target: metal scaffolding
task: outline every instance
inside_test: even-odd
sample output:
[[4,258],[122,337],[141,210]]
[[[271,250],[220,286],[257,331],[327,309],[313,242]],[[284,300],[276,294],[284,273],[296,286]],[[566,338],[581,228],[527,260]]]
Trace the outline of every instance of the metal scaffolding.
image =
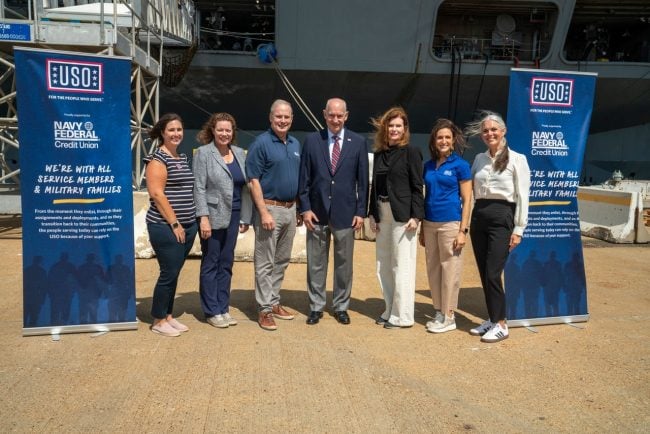
[[[178,52],[187,52],[186,63],[178,67],[186,69],[196,48],[196,28],[194,5],[191,0],[115,0],[103,3],[90,3],[86,0],[60,0],[63,7],[50,7],[50,0],[0,0],[0,26],[5,29],[24,29],[24,32],[0,32],[0,191],[20,191],[20,172],[18,120],[14,54],[14,46],[20,46],[65,51],[80,54],[90,54],[127,57],[131,59],[131,131],[132,183],[134,190],[140,190],[144,175],[142,159],[156,145],[147,138],[147,131],[159,118],[159,102],[160,80],[173,63],[170,59],[178,57]],[[173,57],[166,54],[168,47],[174,50]],[[179,71],[171,71],[176,77]]]

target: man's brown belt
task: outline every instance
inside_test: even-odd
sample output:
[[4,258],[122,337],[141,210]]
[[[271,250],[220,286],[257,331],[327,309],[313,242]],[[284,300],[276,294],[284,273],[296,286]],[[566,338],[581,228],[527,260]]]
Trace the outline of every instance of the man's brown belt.
[[291,201],[287,202],[269,199],[264,199],[264,203],[267,205],[274,206],[278,206],[287,208],[291,208],[294,205],[295,201]]

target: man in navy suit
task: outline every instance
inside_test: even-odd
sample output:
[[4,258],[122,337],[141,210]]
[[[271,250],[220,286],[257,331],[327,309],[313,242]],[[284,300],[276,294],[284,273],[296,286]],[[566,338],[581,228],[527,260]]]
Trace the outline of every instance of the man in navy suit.
[[330,243],[330,238],[334,239],[334,270],[333,309],[335,317],[340,324],[350,324],[350,318],[347,312],[349,305],[352,285],[353,263],[354,231],[362,227],[367,211],[368,185],[368,156],[364,137],[344,128],[348,113],[345,100],[333,97],[327,103],[323,113],[328,129],[309,134],[305,139],[302,150],[299,178],[299,191],[300,209],[307,231],[307,275],[310,310],[307,324],[317,324],[322,317],[326,302],[326,283]]

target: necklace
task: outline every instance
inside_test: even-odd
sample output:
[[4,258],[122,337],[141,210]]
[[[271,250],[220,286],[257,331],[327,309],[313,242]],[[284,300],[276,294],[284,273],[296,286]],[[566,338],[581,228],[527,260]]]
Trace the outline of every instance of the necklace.
[[226,163],[229,164],[233,162],[234,158],[234,156],[229,146],[225,151],[224,153],[218,146],[217,149],[220,154]]

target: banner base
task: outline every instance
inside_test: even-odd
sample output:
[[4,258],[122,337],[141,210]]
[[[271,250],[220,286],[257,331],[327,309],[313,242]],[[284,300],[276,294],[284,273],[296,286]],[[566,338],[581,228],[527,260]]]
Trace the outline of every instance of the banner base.
[[133,322],[108,323],[102,324],[92,324],[72,325],[58,326],[38,327],[22,328],[22,336],[51,335],[55,335],[72,333],[91,332],[105,332],[112,331],[137,330],[138,326],[138,321]]
[[516,327],[524,327],[540,325],[565,324],[581,322],[587,322],[589,318],[589,314],[584,315],[575,315],[569,316],[551,317],[547,317],[527,319],[508,320],[507,324],[509,328]]

